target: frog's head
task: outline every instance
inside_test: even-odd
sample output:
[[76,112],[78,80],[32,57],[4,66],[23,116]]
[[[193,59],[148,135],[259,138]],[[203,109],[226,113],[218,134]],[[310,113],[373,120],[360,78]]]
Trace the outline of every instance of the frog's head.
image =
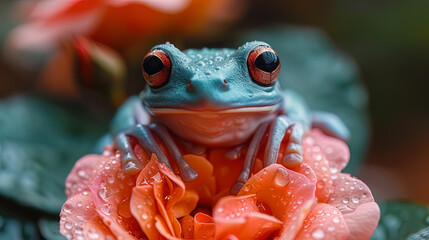
[[143,61],[143,75],[149,86],[141,95],[143,103],[155,122],[160,122],[167,126],[173,133],[186,140],[210,146],[231,146],[240,144],[247,141],[261,123],[273,119],[281,108],[283,101],[277,82],[277,78],[280,72],[280,63],[277,55],[267,43],[254,41],[247,43],[236,50],[232,49],[208,49],[180,51],[171,44],[164,44],[156,46],[146,55]]

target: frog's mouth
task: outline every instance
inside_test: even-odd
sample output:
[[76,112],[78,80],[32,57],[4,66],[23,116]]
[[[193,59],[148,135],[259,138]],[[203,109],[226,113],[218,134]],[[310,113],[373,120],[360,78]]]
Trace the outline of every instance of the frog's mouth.
[[239,107],[235,108],[214,110],[202,109],[160,108],[148,108],[149,112],[152,116],[152,121],[164,124],[172,132],[176,135],[186,140],[209,146],[225,147],[230,146],[234,146],[245,142],[251,137],[261,123],[273,120],[278,114],[281,108],[281,104],[274,105]]
[[253,106],[239,107],[224,109],[192,109],[164,107],[148,107],[149,113],[153,116],[160,114],[209,114],[209,115],[213,114],[220,115],[224,114],[226,115],[230,114],[251,113],[266,113],[277,112],[280,108],[280,103],[272,105],[258,106]]

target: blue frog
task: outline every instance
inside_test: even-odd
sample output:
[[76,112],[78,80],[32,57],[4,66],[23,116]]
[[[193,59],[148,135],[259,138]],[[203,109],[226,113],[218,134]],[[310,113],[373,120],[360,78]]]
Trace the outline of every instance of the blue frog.
[[[230,192],[237,193],[249,178],[257,155],[260,143],[264,135],[268,133],[268,140],[265,146],[263,163],[265,167],[277,162],[281,144],[286,133],[290,134],[287,145],[280,161],[285,167],[292,168],[302,164],[302,138],[311,127],[318,127],[329,134],[345,140],[349,137],[348,129],[340,119],[332,114],[324,112],[311,112],[305,103],[304,99],[292,90],[282,90],[277,81],[280,75],[281,65],[278,55],[266,42],[254,41],[245,44],[237,49],[190,49],[182,52],[173,45],[168,43],[153,47],[143,60],[142,69],[143,76],[148,86],[140,95],[131,97],[119,109],[112,122],[111,133],[114,138],[114,143],[121,155],[123,171],[129,174],[135,174],[144,167],[135,156],[129,137],[135,138],[148,154],[156,154],[160,162],[171,168],[170,162],[174,162],[183,181],[190,182],[198,179],[198,173],[191,168],[182,156],[178,143],[188,147],[192,153],[201,154],[210,149],[221,148],[231,148],[226,157],[234,159],[245,145],[247,149],[242,171]],[[155,139],[156,135],[167,147],[169,160]]]

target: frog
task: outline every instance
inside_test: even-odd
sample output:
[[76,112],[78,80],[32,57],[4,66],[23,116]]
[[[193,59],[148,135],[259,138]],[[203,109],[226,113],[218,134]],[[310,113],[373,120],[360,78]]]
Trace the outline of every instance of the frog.
[[[236,194],[250,177],[263,136],[268,136],[263,155],[263,168],[278,162],[288,168],[298,167],[303,161],[302,141],[305,134],[313,127],[317,127],[331,135],[346,140],[350,137],[347,128],[338,117],[330,113],[310,110],[303,97],[292,90],[282,88],[279,83],[281,64],[278,56],[268,43],[253,40],[236,49],[226,48],[211,48],[180,50],[170,43],[161,44],[152,48],[142,60],[142,75],[148,86],[139,95],[130,97],[118,110],[112,122],[110,132],[114,140],[114,145],[119,151],[123,171],[128,174],[136,174],[144,167],[135,155],[130,138],[135,138],[148,155],[155,154],[160,162],[172,170],[171,161],[177,166],[177,173],[184,182],[192,182],[198,178],[198,174],[184,159],[178,145],[187,146],[190,151],[198,155],[209,149],[225,148],[232,149],[226,153],[228,158],[235,159],[245,145],[246,152],[241,172],[231,190],[231,194]],[[288,137],[286,149],[280,147],[286,133]],[[166,145],[166,150],[162,148],[156,138]],[[281,150],[282,159],[278,159]]]

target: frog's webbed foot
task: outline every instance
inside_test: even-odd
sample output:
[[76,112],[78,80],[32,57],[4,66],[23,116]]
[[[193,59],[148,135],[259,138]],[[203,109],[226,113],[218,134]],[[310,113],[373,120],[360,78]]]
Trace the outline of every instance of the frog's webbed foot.
[[259,148],[260,143],[268,127],[269,123],[267,122],[268,123],[263,123],[257,130],[252,139],[248,148],[243,166],[243,168],[237,180],[237,181],[231,189],[230,193],[236,195],[244,185],[245,183],[249,178],[249,177],[254,165]]
[[191,182],[197,179],[198,178],[198,174],[195,170],[191,168],[187,162],[183,158],[181,153],[177,147],[173,139],[167,129],[162,125],[154,123],[148,126],[152,130],[160,137],[167,147],[169,152],[174,160],[179,171],[179,173],[183,181],[187,182]]
[[317,128],[321,130],[326,134],[337,138],[342,140],[346,142],[350,139],[350,132],[349,130],[343,121],[336,115],[332,113],[321,111],[313,111],[311,117],[312,122],[312,126],[313,128]]
[[179,174],[185,182],[193,181],[198,177],[198,173],[188,165],[188,164],[183,158],[174,141],[168,131],[164,126],[157,124],[152,124],[148,126],[139,124],[119,134],[115,139],[115,144],[120,152],[123,171],[129,174],[135,174],[144,167],[136,157],[129,142],[128,136],[135,137],[139,143],[149,155],[155,154],[160,162],[165,164],[168,168],[172,169],[167,157],[162,150],[154,138],[151,131],[154,131],[167,147],[179,170]]
[[135,174],[144,167],[136,157],[133,150],[128,137],[129,136],[136,138],[139,143],[149,155],[154,154],[158,157],[159,162],[163,163],[171,169],[169,162],[166,156],[160,147],[156,142],[153,136],[148,127],[140,124],[139,124],[119,133],[115,138],[115,144],[118,149],[120,153],[121,157],[122,168],[125,173],[130,174]]
[[268,141],[265,149],[264,158],[264,167],[266,167],[277,162],[278,157],[281,145],[282,142],[287,130],[290,129],[290,135],[287,146],[283,154],[281,162],[285,167],[292,168],[297,166],[302,163],[303,159],[302,154],[302,141],[304,134],[304,127],[298,122],[294,122],[283,115],[278,117],[273,123],[270,128],[269,132]]

